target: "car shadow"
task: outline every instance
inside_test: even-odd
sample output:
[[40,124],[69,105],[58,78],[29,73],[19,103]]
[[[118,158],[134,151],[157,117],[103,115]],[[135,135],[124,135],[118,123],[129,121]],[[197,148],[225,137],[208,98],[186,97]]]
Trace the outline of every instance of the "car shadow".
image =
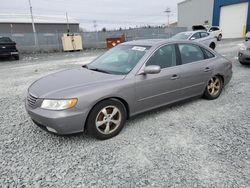
[[[134,116],[129,119],[128,122],[135,122],[143,120],[144,118],[149,116],[150,115],[155,115],[168,112],[169,111],[179,107],[180,106],[187,105],[194,102],[195,101],[200,99],[203,100],[201,97],[202,96],[194,97],[177,102],[167,105],[151,110],[148,111]],[[126,124],[129,126],[130,124],[131,123]]]
[[0,60],[0,62],[4,62],[13,61],[17,61],[12,57],[1,57]]
[[[129,127],[133,124],[132,122],[136,123],[137,122],[142,121],[145,117],[152,116],[156,115],[160,113],[165,113],[171,110],[173,110],[179,106],[187,105],[191,103],[200,98],[201,97],[195,97],[174,103],[155,109],[136,115],[128,119],[126,125],[125,123],[126,128],[131,128]],[[52,137],[52,139],[58,139],[62,141],[63,142],[67,141],[66,142],[74,140],[78,142],[86,141],[90,142],[95,141],[100,141],[87,134],[86,131],[84,132],[70,134],[64,135],[60,135],[55,133],[49,132],[46,128],[36,125],[38,129],[44,131]]]

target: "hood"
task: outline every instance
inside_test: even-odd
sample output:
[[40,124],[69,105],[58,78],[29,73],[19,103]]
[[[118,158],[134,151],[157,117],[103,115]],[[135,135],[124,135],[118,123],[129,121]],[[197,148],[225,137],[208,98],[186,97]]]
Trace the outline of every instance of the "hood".
[[33,95],[39,98],[46,98],[55,93],[60,92],[78,87],[83,87],[92,85],[96,85],[102,83],[118,80],[121,80],[125,78],[125,75],[115,75],[98,72],[86,69],[87,68],[77,68],[79,69],[74,69],[62,71],[57,73],[51,74],[36,81],[30,86],[28,91]]
[[207,28],[205,26],[201,25],[194,25],[193,27],[192,25],[192,30],[195,31],[199,30],[203,30],[207,31]]

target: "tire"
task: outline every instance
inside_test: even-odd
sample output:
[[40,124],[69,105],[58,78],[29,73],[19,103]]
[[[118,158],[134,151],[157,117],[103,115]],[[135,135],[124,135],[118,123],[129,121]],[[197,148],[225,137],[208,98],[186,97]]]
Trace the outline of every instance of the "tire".
[[101,102],[94,106],[89,115],[87,121],[86,130],[87,128],[87,133],[96,138],[96,139],[103,140],[111,138],[119,134],[122,129],[123,128],[126,121],[126,109],[124,105],[119,100],[113,99],[109,99]]
[[214,42],[212,42],[209,46],[210,48],[214,50],[216,46]]
[[241,65],[246,65],[244,66],[250,65],[250,64],[245,62],[239,61]]
[[222,91],[223,87],[223,81],[221,77],[219,76],[213,76],[208,82],[205,89],[203,97],[209,100],[213,100],[218,98],[220,95]]
[[217,38],[217,41],[221,41],[222,39],[222,34],[219,34]]
[[15,56],[14,57],[15,60],[19,60],[19,55],[17,55]]

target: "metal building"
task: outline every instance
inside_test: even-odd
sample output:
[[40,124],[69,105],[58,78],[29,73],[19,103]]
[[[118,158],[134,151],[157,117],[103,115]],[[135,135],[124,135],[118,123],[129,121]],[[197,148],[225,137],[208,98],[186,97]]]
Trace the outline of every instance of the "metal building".
[[223,34],[223,38],[241,38],[245,36],[246,31],[250,31],[250,7],[249,9],[250,0],[185,0],[185,1],[178,3],[178,26],[189,27],[187,28],[191,29],[192,25],[208,25],[219,26],[222,30]]
[[178,26],[181,27],[186,27],[189,29],[191,29],[193,25],[204,25],[202,24],[208,25],[212,25],[213,12],[214,0],[185,0],[185,1],[178,3]]
[[223,32],[223,38],[239,38],[244,37],[246,31],[250,31],[250,10],[249,6],[250,0],[215,0],[214,2],[213,21],[213,25],[219,25],[221,28]]
[[[55,33],[57,32],[62,33],[66,33],[67,31],[67,23],[69,24],[70,32],[79,32],[79,22],[71,18],[68,18],[68,23],[66,17],[58,16],[36,15],[35,14],[34,19],[35,25],[37,33]],[[0,14],[0,33],[31,33],[33,32],[32,28],[31,19],[30,15],[20,14]]]

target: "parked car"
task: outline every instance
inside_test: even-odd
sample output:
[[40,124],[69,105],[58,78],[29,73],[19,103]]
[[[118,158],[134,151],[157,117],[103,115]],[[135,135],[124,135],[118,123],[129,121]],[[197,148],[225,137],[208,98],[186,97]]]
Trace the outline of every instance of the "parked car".
[[209,33],[205,31],[200,30],[198,31],[194,31],[182,32],[177,34],[172,37],[172,39],[177,40],[192,40],[203,44],[213,49],[217,48],[216,47],[217,42],[215,37],[210,34]]
[[13,41],[8,37],[4,37],[0,36],[0,58],[5,57],[13,57],[17,60],[19,60],[19,53],[16,47],[16,43]]
[[52,74],[35,81],[28,89],[26,103],[26,109],[32,120],[39,126],[48,131],[58,134],[69,134],[84,131],[98,139],[107,139],[116,136],[122,129],[127,119],[140,113],[179,101],[197,96],[203,96],[207,99],[212,100],[219,97],[223,88],[230,80],[232,76],[232,63],[225,58],[209,48],[201,44],[190,41],[180,41],[152,39],[150,40],[144,40],[127,42],[119,45],[110,50],[89,64],[75,69],[67,70]]
[[221,41],[222,39],[222,29],[221,31],[220,27],[216,26],[212,26],[210,27],[207,25],[196,25],[192,26],[193,31],[201,30],[206,31],[213,35],[213,36],[217,38],[217,41]]
[[241,47],[239,52],[238,55],[238,59],[240,63],[244,65],[246,64],[250,64],[250,41],[249,41],[245,43],[244,46]]
[[245,41],[249,41],[250,37],[250,32],[247,32],[246,34]]
[[223,40],[222,39],[222,29],[221,31],[220,27],[216,26],[213,26],[209,28],[208,31],[208,32],[213,34],[217,39],[219,41]]

